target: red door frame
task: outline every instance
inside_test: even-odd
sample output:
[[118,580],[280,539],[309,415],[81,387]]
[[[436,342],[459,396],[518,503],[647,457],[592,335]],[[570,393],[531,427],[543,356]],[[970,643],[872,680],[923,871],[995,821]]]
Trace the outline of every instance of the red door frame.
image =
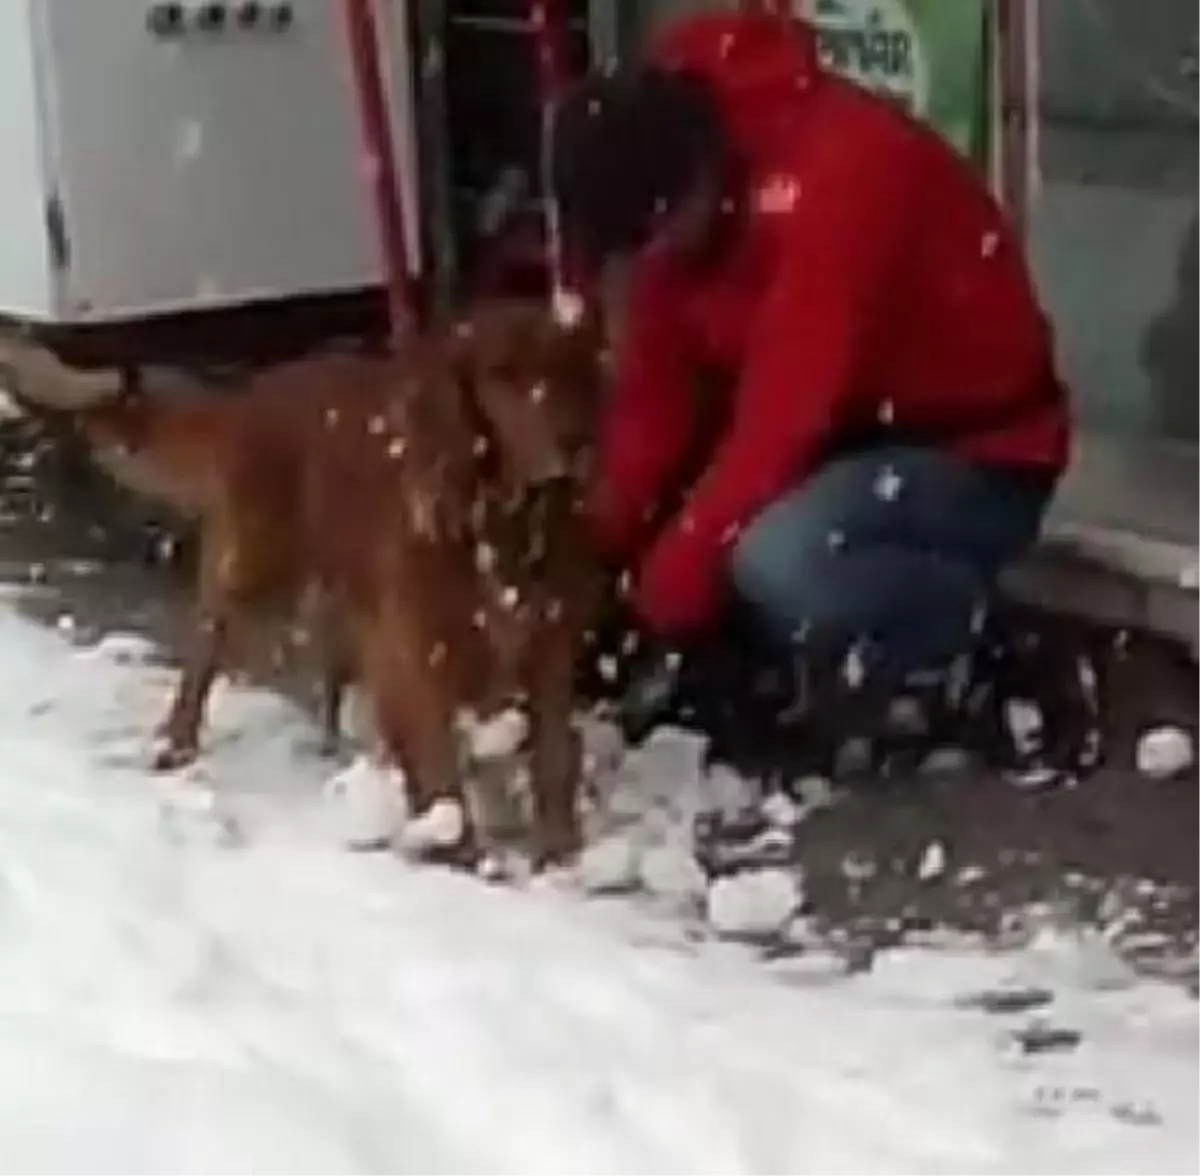
[[411,271],[406,243],[406,230],[383,67],[375,0],[342,0],[342,10],[354,82],[362,146],[361,171],[370,188],[388,298],[389,325],[393,342],[399,342],[415,324],[415,276]]

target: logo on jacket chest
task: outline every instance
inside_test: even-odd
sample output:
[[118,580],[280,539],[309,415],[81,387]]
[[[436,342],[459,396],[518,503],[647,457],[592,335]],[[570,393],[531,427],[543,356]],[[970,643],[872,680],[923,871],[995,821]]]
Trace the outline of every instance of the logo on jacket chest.
[[755,212],[761,215],[774,216],[786,215],[792,212],[800,198],[801,188],[799,180],[793,175],[786,173],[771,173],[762,180],[755,190],[753,203]]

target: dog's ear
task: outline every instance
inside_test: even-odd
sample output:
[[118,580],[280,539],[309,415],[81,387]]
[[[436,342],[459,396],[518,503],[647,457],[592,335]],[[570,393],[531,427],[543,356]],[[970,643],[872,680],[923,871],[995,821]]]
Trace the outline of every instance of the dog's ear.
[[404,392],[401,400],[408,457],[406,466],[423,494],[434,497],[438,519],[451,534],[466,526],[472,504],[473,421],[447,340],[423,338],[410,342],[401,363]]

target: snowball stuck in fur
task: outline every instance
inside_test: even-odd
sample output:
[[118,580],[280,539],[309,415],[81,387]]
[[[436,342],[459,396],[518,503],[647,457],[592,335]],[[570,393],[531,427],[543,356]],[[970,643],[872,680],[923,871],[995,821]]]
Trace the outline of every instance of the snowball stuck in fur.
[[583,297],[577,292],[556,287],[552,297],[552,312],[555,323],[563,328],[572,329],[576,327],[582,322],[586,309],[586,303]]
[[793,873],[779,869],[752,869],[715,880],[709,888],[707,896],[707,919],[714,931],[723,936],[753,938],[777,934],[789,922],[801,900],[801,885]]
[[472,714],[464,714],[460,719],[460,725],[466,737],[471,756],[477,760],[505,759],[515,754],[524,743],[528,732],[528,721],[524,713],[515,708],[508,708],[482,721]]
[[421,815],[410,820],[400,831],[399,844],[403,851],[414,854],[420,854],[439,849],[449,849],[461,843],[466,827],[466,818],[462,805],[456,800],[444,798],[436,801]]
[[1135,761],[1138,772],[1152,779],[1164,780],[1178,775],[1190,768],[1195,761],[1195,750],[1193,738],[1185,729],[1172,725],[1165,725],[1144,732],[1139,738],[1135,755]]
[[372,849],[388,846],[404,823],[405,811],[404,776],[398,769],[384,767],[364,755],[328,780],[323,789],[323,798],[330,821],[340,841],[352,849]]

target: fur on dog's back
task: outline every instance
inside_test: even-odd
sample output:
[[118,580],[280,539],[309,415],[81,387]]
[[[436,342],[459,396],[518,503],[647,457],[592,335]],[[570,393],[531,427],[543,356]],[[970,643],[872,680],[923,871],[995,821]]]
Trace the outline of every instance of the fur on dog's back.
[[218,402],[172,402],[143,398],[124,397],[80,410],[74,421],[89,442],[96,462],[121,485],[137,494],[167,504],[189,518],[203,514],[217,494],[221,477],[221,455],[227,447],[228,417],[227,406]]
[[358,356],[334,356],[280,366],[257,375],[232,395],[169,397],[149,393],[114,397],[80,409],[72,415],[76,426],[88,441],[99,464],[126,488],[171,506],[189,516],[199,516],[213,509],[231,478],[283,479],[295,485],[297,461],[306,443],[299,434],[312,432],[322,411],[361,382],[375,378],[372,361]]

